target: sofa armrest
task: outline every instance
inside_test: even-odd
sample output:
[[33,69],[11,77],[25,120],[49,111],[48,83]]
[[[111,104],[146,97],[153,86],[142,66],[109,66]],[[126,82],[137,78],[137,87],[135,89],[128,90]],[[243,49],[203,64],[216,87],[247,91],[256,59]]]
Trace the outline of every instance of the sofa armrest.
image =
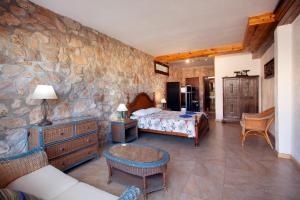
[[40,150],[34,150],[29,152],[21,154],[13,158],[0,159],[0,188],[3,188],[18,178],[37,170],[47,165],[48,165],[48,161],[47,156],[45,152]]
[[127,190],[123,192],[123,194],[117,199],[120,200],[134,200],[139,199],[139,198],[141,194],[141,192],[139,188],[134,186],[130,186],[132,187],[127,188]]

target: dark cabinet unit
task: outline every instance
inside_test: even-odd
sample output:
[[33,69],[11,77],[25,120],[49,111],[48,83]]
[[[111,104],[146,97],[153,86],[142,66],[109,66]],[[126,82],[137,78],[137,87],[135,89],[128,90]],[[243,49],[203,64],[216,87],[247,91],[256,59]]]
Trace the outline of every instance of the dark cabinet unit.
[[259,76],[243,76],[241,77],[224,77],[223,80],[223,117],[224,121],[237,121],[241,119],[242,113],[258,113],[258,94],[259,80]]
[[190,85],[180,87],[180,82],[167,82],[166,85],[167,108],[168,109],[174,111],[180,111],[182,107],[183,108],[186,108],[186,111],[199,111],[199,107],[198,94],[195,87],[193,87]]
[[167,103],[167,108],[174,111],[179,111],[181,110],[180,99],[180,82],[168,82],[166,83]]
[[182,108],[186,108],[186,111],[199,111],[198,94],[195,87],[190,86],[192,85],[187,85],[182,87],[181,88],[181,106]]

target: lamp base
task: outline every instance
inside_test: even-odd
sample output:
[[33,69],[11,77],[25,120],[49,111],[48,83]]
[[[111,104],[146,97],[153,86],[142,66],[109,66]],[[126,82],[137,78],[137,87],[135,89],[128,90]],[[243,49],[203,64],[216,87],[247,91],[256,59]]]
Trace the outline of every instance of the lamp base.
[[52,125],[52,122],[46,119],[41,120],[38,124],[39,126],[43,126]]

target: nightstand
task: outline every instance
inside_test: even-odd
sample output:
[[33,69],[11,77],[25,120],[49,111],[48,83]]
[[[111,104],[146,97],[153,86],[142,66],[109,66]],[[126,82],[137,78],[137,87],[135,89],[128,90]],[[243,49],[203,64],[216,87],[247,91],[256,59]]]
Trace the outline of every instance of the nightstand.
[[127,119],[121,120],[115,120],[111,121],[111,127],[112,141],[114,142],[118,142],[125,143],[129,142],[138,138],[138,131],[137,126],[138,122],[137,120]]

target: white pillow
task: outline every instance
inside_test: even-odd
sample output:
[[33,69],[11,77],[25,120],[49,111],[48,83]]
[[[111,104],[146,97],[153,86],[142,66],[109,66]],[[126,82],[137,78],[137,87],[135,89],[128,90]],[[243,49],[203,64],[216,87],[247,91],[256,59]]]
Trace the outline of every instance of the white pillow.
[[130,119],[137,120],[139,119],[139,117],[134,115],[132,115],[131,114]]
[[151,108],[145,109],[147,114],[150,114],[148,115],[156,113],[163,111],[159,108],[153,107],[152,107]]
[[148,115],[148,114],[145,109],[141,109],[139,110],[138,110],[132,113],[133,116],[141,117],[144,116]]

